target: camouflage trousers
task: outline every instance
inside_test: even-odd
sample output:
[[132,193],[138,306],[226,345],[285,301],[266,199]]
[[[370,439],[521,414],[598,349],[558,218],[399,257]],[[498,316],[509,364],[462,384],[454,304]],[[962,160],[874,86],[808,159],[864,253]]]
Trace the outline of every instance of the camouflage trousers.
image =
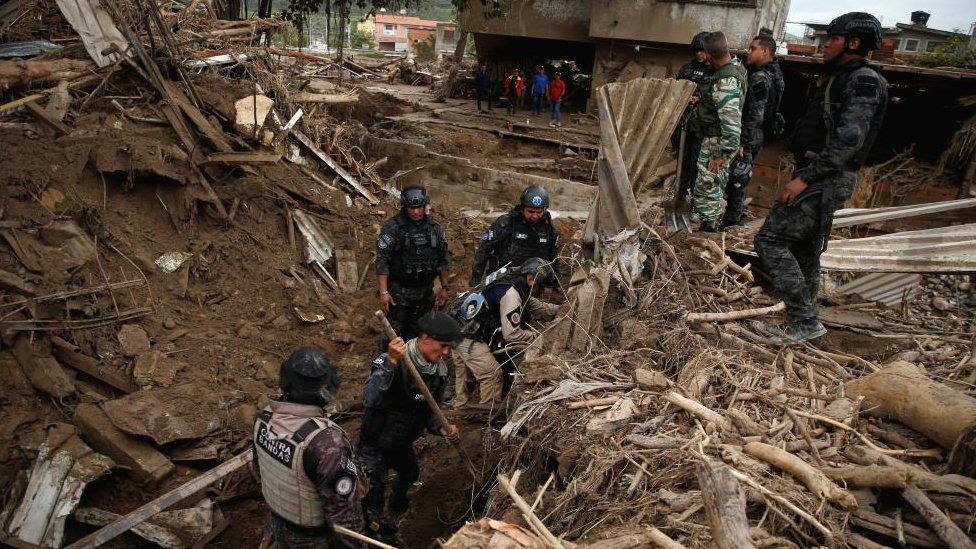
[[[705,137],[702,142],[697,162],[697,175],[693,190],[693,200],[694,210],[703,222],[707,221],[715,224],[724,214],[723,193],[727,183],[732,154],[724,155],[719,147],[719,137]],[[719,172],[710,172],[708,163],[717,158],[725,158],[725,162]]]

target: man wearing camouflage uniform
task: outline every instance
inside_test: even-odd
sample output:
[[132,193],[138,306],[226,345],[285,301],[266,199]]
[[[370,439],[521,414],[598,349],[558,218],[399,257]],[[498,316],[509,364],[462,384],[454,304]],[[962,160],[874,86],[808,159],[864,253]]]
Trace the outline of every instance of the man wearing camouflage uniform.
[[680,145],[680,135],[682,129],[686,130],[685,145],[682,158],[678,160],[682,163],[681,177],[676,197],[680,200],[684,200],[692,187],[696,177],[696,169],[697,159],[701,144],[702,137],[689,122],[695,106],[700,102],[703,92],[712,73],[712,69],[705,51],[705,39],[711,33],[707,32],[700,32],[693,37],[691,44],[695,57],[690,61],[682,66],[675,75],[675,80],[688,80],[696,83],[696,89],[683,117],[680,125],[673,134],[671,141],[676,154],[681,154]]
[[834,19],[827,28],[827,42],[824,48],[824,61],[830,71],[829,77],[816,88],[790,144],[797,166],[793,179],[787,183],[755,239],[755,249],[787,307],[787,323],[775,327],[756,322],[756,328],[780,344],[796,343],[822,336],[827,332],[818,319],[816,303],[819,281],[819,259],[826,247],[835,211],[852,195],[856,182],[856,176],[878,134],[887,108],[888,98],[887,83],[865,57],[881,43],[881,24],[874,16],[861,12],[851,12]]
[[[401,211],[383,225],[376,247],[376,268],[381,306],[397,333],[408,340],[418,336],[417,320],[435,306],[443,308],[449,296],[448,292],[450,261],[446,239],[442,228],[426,211],[429,199],[425,188],[420,186],[408,186],[401,191]],[[435,296],[434,280],[440,278],[440,287]],[[380,346],[385,348],[385,339]]]
[[746,188],[752,175],[753,163],[767,137],[782,129],[781,118],[778,111],[785,85],[779,65],[774,59],[777,42],[769,35],[759,35],[753,39],[748,50],[746,61],[748,72],[748,91],[743,110],[740,148],[730,170],[726,188],[727,204],[722,228],[742,224],[746,208]]
[[714,72],[700,102],[696,107],[693,117],[693,123],[698,131],[704,136],[697,162],[697,176],[693,192],[694,211],[701,220],[700,231],[715,232],[723,212],[722,201],[730,164],[740,145],[742,106],[746,93],[746,70],[738,60],[730,55],[727,41],[723,32],[712,32],[706,40],[705,45]]

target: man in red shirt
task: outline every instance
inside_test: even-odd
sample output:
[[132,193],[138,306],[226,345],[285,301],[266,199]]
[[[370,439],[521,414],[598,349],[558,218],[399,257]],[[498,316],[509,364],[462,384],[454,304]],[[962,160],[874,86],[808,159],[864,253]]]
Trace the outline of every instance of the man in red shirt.
[[504,80],[504,91],[508,101],[507,112],[510,114],[515,114],[519,102],[525,89],[524,80],[519,69],[513,69],[511,74]]
[[550,126],[556,127],[562,125],[560,121],[560,107],[566,91],[566,84],[561,76],[561,72],[555,72],[553,80],[549,83],[548,94],[548,98],[551,104],[551,119]]

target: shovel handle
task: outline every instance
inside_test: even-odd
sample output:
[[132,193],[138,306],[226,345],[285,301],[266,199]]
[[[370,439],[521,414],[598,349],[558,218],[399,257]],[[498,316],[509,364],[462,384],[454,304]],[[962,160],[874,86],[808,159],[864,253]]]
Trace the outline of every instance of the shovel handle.
[[[415,385],[422,394],[431,410],[438,418],[441,424],[446,427],[451,426],[414,364],[409,355],[405,355],[404,360],[409,374]],[[382,311],[378,310],[374,313],[383,326],[386,335],[391,341],[398,337],[394,329],[385,315]]]

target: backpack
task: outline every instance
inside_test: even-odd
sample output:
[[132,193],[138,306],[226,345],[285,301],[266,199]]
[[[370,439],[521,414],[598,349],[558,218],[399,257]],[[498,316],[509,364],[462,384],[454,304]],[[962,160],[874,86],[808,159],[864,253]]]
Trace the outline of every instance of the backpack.
[[482,283],[475,287],[458,295],[448,309],[449,314],[461,325],[461,338],[474,338],[482,328],[488,326],[487,318],[488,308],[484,292],[488,287],[510,275],[510,268],[503,267],[488,275]]

